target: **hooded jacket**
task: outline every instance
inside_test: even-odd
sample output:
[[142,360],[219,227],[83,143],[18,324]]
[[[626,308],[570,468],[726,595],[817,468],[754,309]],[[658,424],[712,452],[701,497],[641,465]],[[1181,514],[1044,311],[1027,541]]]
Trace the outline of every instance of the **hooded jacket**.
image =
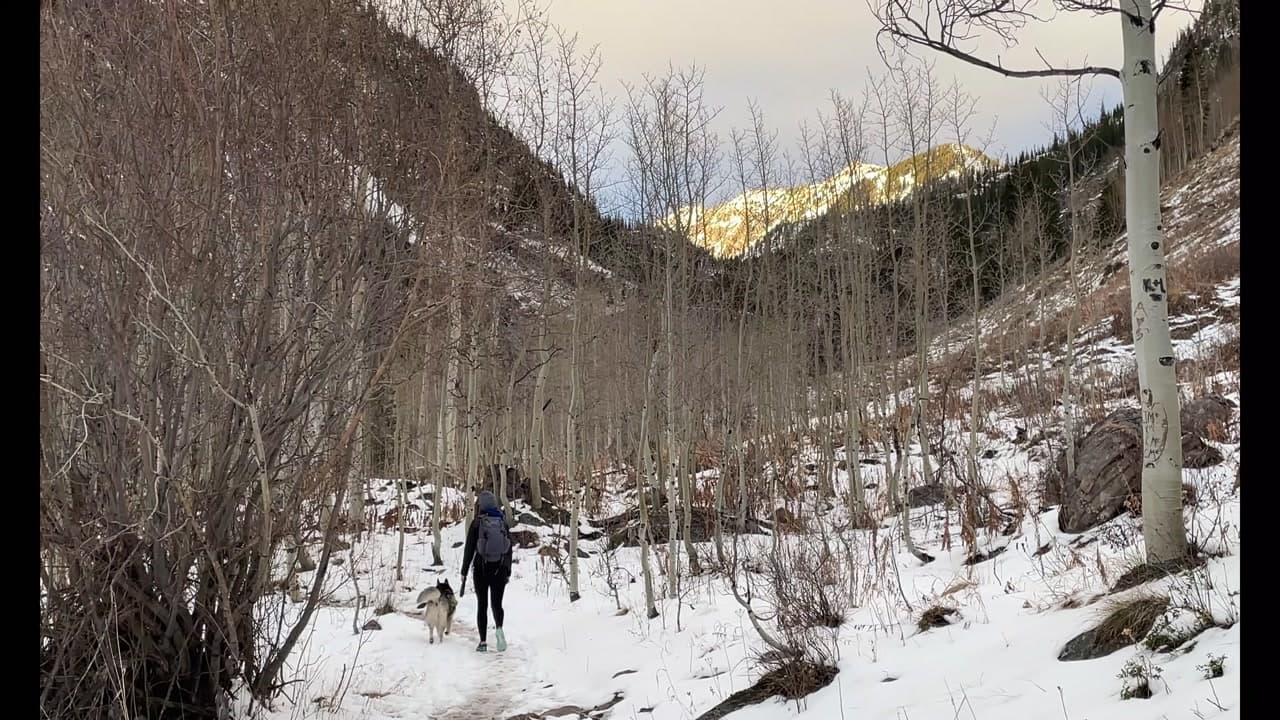
[[469,526],[464,549],[462,572],[464,577],[475,561],[474,569],[477,576],[482,572],[494,580],[504,580],[510,577],[512,561],[512,551],[508,551],[496,567],[487,567],[483,558],[476,557],[479,529],[479,520],[482,515],[489,515],[503,519],[504,525],[510,530],[511,524],[505,517],[493,493],[486,490],[479,494],[477,502],[477,514]]

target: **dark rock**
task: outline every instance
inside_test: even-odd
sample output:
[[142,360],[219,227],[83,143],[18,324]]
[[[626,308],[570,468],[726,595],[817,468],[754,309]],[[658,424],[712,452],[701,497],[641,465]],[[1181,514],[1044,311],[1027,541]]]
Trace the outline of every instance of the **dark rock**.
[[512,540],[515,545],[520,548],[525,549],[536,547],[540,544],[539,536],[531,530],[511,530],[510,535]]
[[1182,432],[1192,433],[1202,438],[1210,439],[1221,438],[1218,434],[1224,430],[1231,419],[1236,404],[1220,395],[1206,395],[1187,403],[1181,410]]
[[373,631],[382,630],[382,627],[379,622],[375,619],[372,618],[363,625],[362,630],[367,631]]
[[790,700],[796,700],[807,696],[829,685],[840,671],[836,667],[816,664],[800,659],[789,659],[779,667],[765,674],[754,685],[731,694],[718,704],[699,716],[696,720],[718,720],[743,708],[763,702],[775,696],[781,696]]
[[[1056,466],[1045,475],[1044,497],[1048,505],[1060,505],[1059,528],[1062,532],[1079,533],[1108,521],[1124,512],[1126,500],[1132,496],[1141,494],[1141,469],[1142,439],[1140,427],[1141,412],[1132,408],[1121,408],[1107,416],[1076,443],[1076,472],[1073,478],[1067,478],[1065,453],[1060,453]],[[1184,466],[1201,467],[1221,461],[1221,454],[1191,433],[1183,435]]]
[[773,513],[773,520],[776,526],[784,530],[795,530],[800,526],[796,517],[790,510],[785,507],[777,507]]
[[[523,475],[519,467],[510,466],[505,467],[506,495],[510,501],[521,500],[533,507],[532,483],[530,478]],[[501,486],[504,473],[504,467],[498,463],[480,468],[479,477],[479,490],[489,490],[501,499]],[[557,500],[551,490],[549,483],[543,482],[540,486],[540,497],[544,504],[557,505]]]
[[543,519],[532,513],[525,513],[521,512],[515,514],[516,525],[527,525],[535,527],[546,527],[548,524]]
[[1116,605],[1097,627],[1087,630],[1068,641],[1058,655],[1060,661],[1091,660],[1107,656],[1122,648],[1140,641],[1150,632],[1156,621],[1166,611],[1168,600],[1163,598],[1143,598]]
[[944,487],[941,483],[935,482],[928,484],[910,488],[908,492],[908,503],[911,508],[918,508],[942,503],[946,498],[946,492]]
[[[638,547],[641,528],[639,511],[636,507],[625,512],[593,523],[602,528],[608,537],[608,548],[612,549],[621,546]],[[694,508],[691,512],[691,540],[696,543],[709,542],[714,535],[716,525],[713,513],[702,508]],[[654,543],[665,543],[668,539],[668,518],[665,509],[649,508],[650,539]],[[746,517],[742,528],[746,534],[764,535],[769,524],[752,517]],[[734,533],[737,529],[737,519],[726,515],[722,520],[722,527],[725,533]],[[678,531],[683,529],[683,518],[681,514]]]
[[1200,469],[1210,467],[1221,463],[1224,459],[1222,453],[1216,448],[1206,443],[1198,434],[1186,433],[1183,437],[1183,467],[1190,469]]
[[988,552],[978,551],[965,560],[964,564],[970,566],[978,564],[989,560],[1005,552],[1008,547],[1002,546],[993,549]]

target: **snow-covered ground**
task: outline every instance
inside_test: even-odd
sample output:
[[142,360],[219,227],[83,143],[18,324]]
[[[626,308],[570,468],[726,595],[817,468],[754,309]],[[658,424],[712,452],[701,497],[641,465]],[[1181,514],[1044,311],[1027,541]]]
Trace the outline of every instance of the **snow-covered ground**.
[[[899,542],[898,515],[888,515],[878,531],[849,530],[842,502],[822,501],[813,490],[780,503],[843,548],[832,592],[848,605],[844,622],[830,637],[839,672],[832,683],[798,703],[774,699],[737,711],[731,718],[1028,718],[1231,718],[1240,716],[1239,533],[1239,407],[1219,448],[1225,462],[1184,476],[1197,492],[1186,513],[1193,540],[1215,556],[1200,570],[1112,595],[1114,581],[1143,556],[1140,520],[1126,514],[1080,536],[1057,532],[1056,508],[1041,513],[1033,496],[1020,524],[980,534],[977,547],[991,559],[972,564],[958,536],[958,514],[939,505],[912,510],[910,519],[916,546],[936,559],[923,565]],[[383,529],[355,547],[352,562],[333,567],[309,637],[291,659],[289,697],[267,714],[269,718],[506,718],[521,717],[695,718],[760,677],[757,656],[766,649],[720,573],[686,578],[679,600],[666,598],[666,579],[656,578],[658,618],[646,620],[638,549],[622,547],[607,562],[602,540],[581,542],[581,601],[569,603],[566,581],[554,560],[539,553],[541,546],[565,547],[564,527],[518,525],[538,537],[535,546],[520,550],[506,598],[508,652],[476,654],[475,596],[463,594],[452,636],[433,645],[413,604],[417,593],[444,576],[458,589],[464,527],[458,522],[442,529],[443,568],[432,568],[425,487],[409,490],[410,523],[423,529],[405,537],[403,581],[394,580],[398,537]],[[1168,594],[1177,606],[1207,611],[1216,625],[1174,652],[1154,653],[1137,644],[1092,661],[1061,662],[1057,654],[1068,640],[1097,622],[1114,600],[1152,592]],[[1032,497],[1048,456],[1043,445],[1015,438],[1025,420],[996,407],[981,437],[980,474],[1000,508],[1012,509],[1011,489]],[[1150,699],[1121,700],[1123,667],[1141,657],[1163,670]],[[805,440],[788,466],[767,470],[813,488],[817,449]],[[884,456],[867,450],[862,478],[872,505],[884,514]],[[608,514],[635,505],[619,473],[611,473],[604,503]],[[923,611],[936,605],[954,609],[950,625],[921,631],[916,625]],[[375,518],[397,504],[393,482],[374,480]],[[762,559],[772,539],[753,534],[742,539],[743,552]],[[782,534],[781,543],[814,552],[816,535]],[[762,576],[756,574],[758,613],[774,617]],[[395,612],[375,617],[382,629],[355,633],[387,599]],[[1238,389],[1238,371],[1205,378],[1208,385]],[[1206,679],[1201,668],[1214,657],[1225,657],[1223,677]],[[835,468],[830,486],[841,497],[848,490],[849,474]],[[460,516],[462,497],[449,490],[447,516]],[[907,453],[912,476],[921,471],[918,446]],[[1238,279],[1217,300],[1238,303]],[[1201,332],[1221,334],[1237,321],[1209,324]],[[664,566],[666,545],[654,547],[654,568]],[[568,708],[590,709],[611,704],[606,711],[581,715]],[[354,604],[357,582],[364,599],[358,615]],[[947,435],[964,440],[954,420]],[[1239,405],[1239,392],[1227,390],[1224,397]],[[701,543],[698,552],[710,558],[712,546]],[[943,533],[950,531],[952,546],[943,550]],[[608,583],[611,576],[618,591],[617,605]]]
[[[840,671],[834,682],[797,705],[777,699],[735,713],[732,718],[836,717],[982,718],[1226,718],[1239,716],[1239,497],[1231,491],[1240,454],[1236,432],[1231,443],[1216,444],[1227,459],[1219,466],[1185,473],[1197,489],[1199,505],[1188,509],[1189,526],[1202,547],[1221,554],[1192,579],[1175,577],[1121,595],[1162,590],[1189,606],[1208,609],[1221,626],[1205,631],[1186,652],[1155,654],[1135,646],[1092,661],[1059,662],[1061,646],[1092,623],[1107,606],[1107,589],[1141,554],[1140,522],[1126,515],[1080,536],[1057,533],[1056,510],[1029,517],[1012,536],[989,535],[980,542],[992,559],[970,566],[960,541],[949,552],[941,550],[941,507],[913,511],[917,546],[937,559],[924,566],[891,539],[893,530],[828,532],[850,540],[852,556],[868,560],[841,591],[854,602],[835,637]],[[607,718],[693,718],[758,678],[753,655],[765,649],[721,577],[689,578],[679,600],[659,599],[659,618],[646,621],[638,554],[634,548],[619,548],[613,573],[626,614],[620,614],[608,587],[600,542],[583,542],[582,600],[570,604],[563,576],[534,548],[519,551],[506,601],[507,653],[476,654],[475,596],[463,594],[452,634],[441,644],[428,644],[426,628],[414,609],[416,593],[444,576],[458,589],[463,529],[459,523],[442,531],[444,568],[431,569],[430,530],[406,538],[403,582],[394,580],[397,536],[383,531],[356,548],[355,563],[365,606],[355,619],[354,589],[348,564],[334,568],[327,584],[329,602],[318,611],[305,646],[293,655],[289,677],[302,679],[268,717],[401,718],[505,718],[575,705],[587,709],[620,697]],[[1151,699],[1120,700],[1120,669],[1141,654],[1164,669]],[[992,443],[996,457],[983,463],[989,474],[1032,464],[1010,443]],[[921,612],[934,604],[955,608],[951,625],[922,632],[915,626]],[[382,629],[353,634],[353,620],[363,626],[388,595],[396,612],[376,617]],[[1224,677],[1207,681],[1199,669],[1212,655],[1226,656]],[[556,545],[553,528],[520,526]],[[749,537],[761,550],[766,538]]]
[[[958,513],[939,504],[910,511],[914,544],[936,559],[922,564],[900,541],[899,515],[889,515],[882,491],[885,457],[868,450],[862,480],[883,521],[875,530],[849,529],[842,499],[850,484],[846,471],[832,470],[834,500],[821,498],[811,469],[817,452],[807,437],[788,466],[768,469],[809,489],[780,504],[808,522],[809,532],[779,534],[781,548],[813,554],[824,534],[838,557],[827,588],[845,606],[844,621],[827,637],[838,673],[832,683],[796,703],[776,698],[734,712],[730,718],[895,718],[922,720],[1059,718],[1096,720],[1236,718],[1240,716],[1239,407],[1239,368],[1213,368],[1182,379],[1187,398],[1213,389],[1237,405],[1220,442],[1209,442],[1225,456],[1221,464],[1183,474],[1195,495],[1185,509],[1191,538],[1211,556],[1203,567],[1118,593],[1110,588],[1143,557],[1141,520],[1127,513],[1081,535],[1059,533],[1056,507],[1041,511],[1035,489],[1051,455],[1042,442],[1015,437],[1028,422],[1007,405],[987,408],[978,468],[995,504],[1014,521],[978,534],[977,547],[987,557],[972,563],[959,534]],[[581,600],[571,604],[560,565],[541,547],[564,547],[564,527],[521,524],[538,542],[519,550],[506,600],[507,653],[476,654],[475,596],[463,594],[451,637],[432,645],[413,603],[418,592],[445,576],[458,589],[464,528],[459,521],[442,529],[444,567],[433,569],[423,493],[411,491],[418,531],[404,538],[404,579],[395,579],[398,537],[381,526],[326,578],[325,601],[287,670],[287,696],[265,715],[272,719],[595,717],[671,720],[695,718],[759,678],[763,643],[721,572],[686,577],[677,599],[667,597],[665,576],[655,577],[658,617],[647,620],[638,549],[605,550],[605,539],[581,542]],[[1153,593],[1168,595],[1172,606],[1211,618],[1212,627],[1169,653],[1134,644],[1095,660],[1060,662],[1057,655],[1069,640],[1095,624],[1115,601]],[[1171,264],[1177,262],[1189,236],[1211,244],[1239,243],[1238,201],[1201,186],[1211,175],[1202,173],[1167,194],[1171,224],[1201,230],[1172,243]],[[1179,359],[1205,359],[1239,337],[1239,273],[1200,295],[1196,309],[1172,318],[1175,327],[1197,324],[1175,343]],[[1131,366],[1132,340],[1112,337],[1105,323],[1083,328],[1077,344],[1081,370],[1114,375]],[[1161,668],[1149,699],[1122,699],[1121,671],[1133,661]],[[753,576],[756,612],[775,630],[777,613],[765,580],[747,561],[737,577]],[[744,558],[763,559],[774,543],[770,535],[747,535],[739,541]],[[945,626],[922,630],[916,625],[924,610],[939,606],[954,610]],[[1020,369],[986,375],[960,394],[997,389]],[[608,477],[615,492],[602,500],[608,512],[631,506],[616,473]],[[948,450],[959,452],[967,440],[959,420],[948,421]],[[997,303],[982,324],[991,329],[1018,318]],[[395,504],[393,488],[380,480],[375,495],[381,513]],[[1229,165],[1240,157],[1234,140],[1208,160]],[[264,600],[264,611],[299,609],[278,594]],[[357,632],[386,600],[394,611],[375,617],[381,629]],[[938,343],[952,352],[967,330],[960,328]],[[1201,668],[1221,657],[1223,675],[1209,680]],[[666,545],[654,547],[654,570],[665,566]],[[909,474],[920,471],[919,447],[909,451]],[[1055,425],[1060,410],[1048,409],[1037,428]],[[450,516],[459,515],[462,497],[449,493]],[[1104,277],[1085,283],[1089,292],[1102,292]],[[1229,166],[1218,182],[1239,184]],[[710,544],[699,544],[698,553],[713,557]],[[1107,410],[1126,401],[1107,399]]]

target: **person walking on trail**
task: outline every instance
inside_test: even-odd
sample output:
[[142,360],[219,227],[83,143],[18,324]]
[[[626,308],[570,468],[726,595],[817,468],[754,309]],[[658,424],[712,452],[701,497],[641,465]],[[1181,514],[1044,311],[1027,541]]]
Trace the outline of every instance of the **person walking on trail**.
[[477,513],[468,530],[464,551],[460,595],[464,593],[468,569],[471,569],[477,601],[477,626],[479,637],[477,652],[487,652],[486,640],[488,620],[488,606],[492,605],[496,631],[496,648],[499,652],[507,650],[504,632],[504,610],[502,604],[505,587],[511,575],[512,561],[512,544],[507,521],[492,491],[482,491],[477,498]]

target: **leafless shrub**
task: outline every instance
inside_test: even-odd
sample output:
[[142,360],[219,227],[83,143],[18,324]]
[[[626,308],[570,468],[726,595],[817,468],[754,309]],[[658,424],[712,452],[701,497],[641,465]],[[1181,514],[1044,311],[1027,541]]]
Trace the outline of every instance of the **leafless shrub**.
[[[363,171],[419,161],[397,144],[420,131],[419,155],[435,141],[436,121],[417,92],[439,92],[440,84],[413,81],[442,68],[439,59],[399,54],[384,22],[355,3],[336,3],[323,13],[308,0],[278,5],[234,5],[201,3],[58,3],[41,8],[42,164],[41,507],[41,708],[46,717],[215,717],[234,683],[243,681],[262,699],[281,689],[283,663],[312,617],[330,564],[361,419],[405,336],[432,324],[435,306],[427,300],[441,270],[416,259],[439,251],[410,217],[367,205]],[[323,546],[302,612],[286,622],[282,603],[268,613],[259,601],[274,585],[273,566],[285,540],[318,537]],[[349,109],[395,104],[413,113],[373,113],[378,119],[412,117],[388,128],[355,116]],[[399,62],[400,83],[367,82],[388,68]]]
[[809,635],[821,628],[836,630],[844,623],[848,600],[846,595],[847,569],[832,547],[809,537],[794,543],[783,543],[769,558],[770,579],[779,623],[785,635],[805,646],[816,645],[816,640]]

